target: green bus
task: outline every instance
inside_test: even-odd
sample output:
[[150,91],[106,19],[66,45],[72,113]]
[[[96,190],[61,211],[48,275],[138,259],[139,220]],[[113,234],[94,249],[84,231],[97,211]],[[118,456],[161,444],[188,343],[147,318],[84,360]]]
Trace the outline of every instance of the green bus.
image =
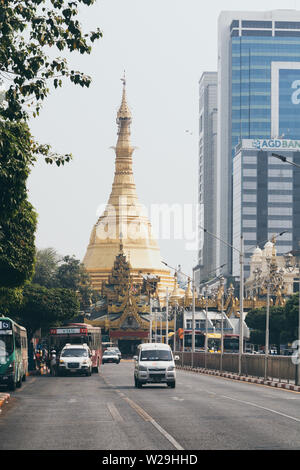
[[22,381],[25,381],[28,371],[28,358],[27,335],[26,329],[9,318],[4,317],[0,317],[0,385],[7,385],[8,389],[13,391],[18,387],[22,387]]

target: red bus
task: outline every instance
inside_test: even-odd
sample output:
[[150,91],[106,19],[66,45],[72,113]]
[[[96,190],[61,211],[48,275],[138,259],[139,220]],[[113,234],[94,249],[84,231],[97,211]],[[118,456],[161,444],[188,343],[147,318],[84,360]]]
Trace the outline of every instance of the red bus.
[[102,362],[102,352],[101,327],[94,327],[88,324],[82,323],[69,323],[69,324],[62,326],[50,328],[49,339],[49,351],[54,349],[56,352],[58,357],[62,349],[67,343],[72,344],[81,344],[86,343],[89,347],[92,353],[92,366],[94,372],[98,372],[100,365]]

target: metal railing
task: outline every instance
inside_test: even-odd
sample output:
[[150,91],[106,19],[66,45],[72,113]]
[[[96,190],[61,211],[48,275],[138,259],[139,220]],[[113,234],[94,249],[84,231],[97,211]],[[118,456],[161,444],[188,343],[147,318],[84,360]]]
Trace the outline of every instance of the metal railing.
[[[239,355],[235,353],[224,353],[222,357],[220,353],[194,352],[192,357],[192,352],[176,352],[176,354],[180,359],[176,361],[176,365],[183,366],[191,366],[193,361],[193,368],[202,368],[224,372],[239,373]],[[296,374],[297,372],[295,363],[293,364],[291,356],[283,356],[269,355],[267,361],[267,378],[273,380],[277,380],[280,382],[295,382]],[[242,354],[241,375],[262,378],[264,378],[265,370],[265,356],[260,354]]]

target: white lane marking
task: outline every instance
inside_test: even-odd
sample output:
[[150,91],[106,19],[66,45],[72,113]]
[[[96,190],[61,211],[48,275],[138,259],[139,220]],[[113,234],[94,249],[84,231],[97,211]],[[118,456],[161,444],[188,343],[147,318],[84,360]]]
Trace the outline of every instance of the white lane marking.
[[184,401],[184,399],[183,398],[175,397],[170,397],[174,400],[180,401]]
[[248,405],[261,409],[265,410],[284,417],[295,421],[300,423],[300,419],[283,413],[277,411],[266,407],[249,402],[226,396],[222,395],[222,397],[230,400],[235,401]]
[[147,412],[133,401],[129,398],[127,397],[123,399],[128,402],[131,407],[146,421],[150,422],[165,438],[171,442],[174,447],[178,450],[184,450],[184,449],[174,438],[155,421]]
[[107,406],[113,418],[116,422],[122,422],[124,421],[122,416],[121,416],[119,412],[113,403],[107,403]]

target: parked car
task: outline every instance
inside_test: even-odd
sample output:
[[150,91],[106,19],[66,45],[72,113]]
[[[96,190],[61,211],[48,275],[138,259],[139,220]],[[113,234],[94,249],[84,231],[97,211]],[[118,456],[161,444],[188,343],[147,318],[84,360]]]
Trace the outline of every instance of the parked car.
[[119,355],[115,352],[117,351],[109,350],[105,350],[102,356],[102,364],[109,363],[114,363],[119,364],[120,360]]

